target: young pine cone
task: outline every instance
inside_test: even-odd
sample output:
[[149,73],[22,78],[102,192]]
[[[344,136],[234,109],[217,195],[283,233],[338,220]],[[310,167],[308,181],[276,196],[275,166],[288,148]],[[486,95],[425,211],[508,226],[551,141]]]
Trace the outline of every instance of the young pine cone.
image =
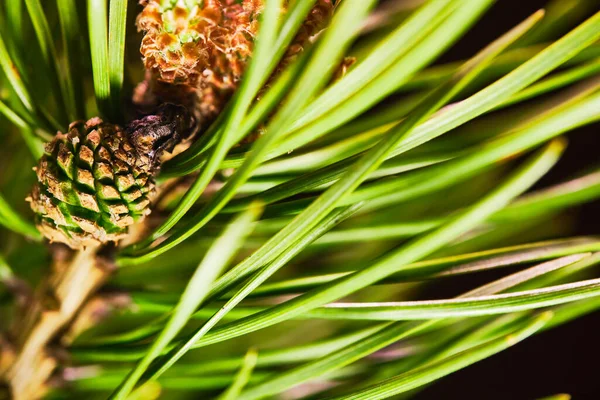
[[35,169],[38,180],[28,200],[36,216],[36,224],[41,233],[51,241],[65,243],[75,250],[120,240],[127,234],[129,226],[150,213],[150,196],[154,188],[154,176],[160,164],[160,155],[165,151],[170,151],[194,125],[183,107],[168,104],[161,107],[157,113],[132,122],[124,129],[117,125],[104,122],[99,118],[93,118],[85,122],[71,123],[67,134],[60,133],[47,145],[46,152]]

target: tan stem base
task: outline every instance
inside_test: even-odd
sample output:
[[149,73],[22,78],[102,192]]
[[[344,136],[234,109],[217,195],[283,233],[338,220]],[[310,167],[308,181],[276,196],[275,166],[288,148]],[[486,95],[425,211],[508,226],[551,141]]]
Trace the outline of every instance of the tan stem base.
[[12,361],[2,374],[4,379],[9,384],[14,400],[31,400],[41,398],[47,391],[47,382],[58,364],[56,358],[48,352],[48,346],[56,337],[73,319],[86,300],[106,280],[111,270],[99,261],[96,254],[98,248],[89,248],[76,253],[69,261],[56,260],[50,277],[38,287],[33,300],[24,317],[15,324],[12,335],[16,342],[12,343],[14,353]]

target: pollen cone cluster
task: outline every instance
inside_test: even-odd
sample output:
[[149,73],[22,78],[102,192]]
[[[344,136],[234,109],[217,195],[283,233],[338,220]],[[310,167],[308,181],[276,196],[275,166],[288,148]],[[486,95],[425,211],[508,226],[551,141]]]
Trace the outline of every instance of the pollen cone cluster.
[[173,83],[181,83],[195,86],[199,81],[226,89],[232,87],[242,74],[246,60],[251,55],[253,38],[258,28],[258,16],[262,9],[262,0],[189,0],[167,1],[149,0],[137,21],[139,29],[145,32],[141,47],[146,68],[157,73],[162,81]]
[[244,70],[246,63],[252,52],[252,43],[258,28],[258,18],[263,8],[263,0],[172,0],[168,1],[151,0],[141,2],[146,5],[137,20],[138,29],[145,33],[141,46],[141,51],[146,68],[161,82],[190,86],[198,89],[200,97],[205,101],[200,105],[202,114],[211,115],[217,113],[221,108],[223,102],[235,88]]
[[153,176],[158,166],[160,153],[164,150],[169,150],[180,140],[182,132],[189,127],[189,123],[179,111],[183,108],[169,105],[157,115],[148,116],[132,122],[124,129],[117,125],[104,122],[99,118],[71,124],[66,134],[59,133],[47,146],[46,152],[36,168],[37,182],[28,200],[35,214],[37,227],[50,241],[64,243],[75,249],[118,241],[127,235],[128,227],[150,213],[150,197],[154,188]]
[[[222,110],[226,102],[237,87],[248,62],[252,55],[253,42],[259,28],[259,19],[265,0],[141,0],[144,7],[137,20],[138,29],[144,33],[141,48],[142,57],[146,68],[155,82],[145,86],[151,88],[152,94],[164,101],[176,102],[178,97],[192,94],[187,88],[193,88],[194,106],[199,120],[210,121]],[[279,69],[288,64],[309,42],[310,38],[323,28],[333,13],[332,0],[317,0],[314,6],[283,59]],[[179,103],[189,105],[189,100],[180,99]],[[286,6],[291,2],[285,1]]]

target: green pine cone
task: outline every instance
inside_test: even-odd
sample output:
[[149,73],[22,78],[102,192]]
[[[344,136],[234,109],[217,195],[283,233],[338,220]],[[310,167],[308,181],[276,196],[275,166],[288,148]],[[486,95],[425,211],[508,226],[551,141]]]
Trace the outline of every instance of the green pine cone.
[[127,227],[150,212],[148,196],[154,187],[149,164],[137,156],[134,148],[119,126],[105,123],[97,117],[85,122],[72,123],[67,134],[60,134],[46,147],[46,152],[36,169],[38,184],[34,187],[31,197],[31,206],[37,217],[38,228],[49,240],[65,243],[74,249],[119,240],[127,233]]
[[60,133],[47,145],[46,152],[35,169],[38,180],[29,199],[32,209],[36,215],[36,223],[40,232],[51,241],[64,243],[75,249],[118,241],[128,234],[128,227],[150,213],[150,196],[154,189],[154,175],[159,165],[161,152],[172,148],[181,138],[181,134],[190,128],[190,121],[182,107],[166,105],[158,113],[133,122],[124,130],[120,126],[104,122],[99,118],[71,124],[67,134]]

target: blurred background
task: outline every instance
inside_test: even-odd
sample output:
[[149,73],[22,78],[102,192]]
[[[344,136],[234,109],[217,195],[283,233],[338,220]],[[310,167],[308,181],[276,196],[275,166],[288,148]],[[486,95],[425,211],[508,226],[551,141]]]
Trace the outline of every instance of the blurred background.
[[[597,338],[600,327],[600,312],[596,311],[571,323],[531,338],[525,342],[440,380],[414,397],[418,400],[441,399],[470,399],[507,400],[534,399],[561,393],[571,394],[573,399],[600,399],[600,383],[595,366],[600,358],[600,343]],[[537,10],[551,3],[560,4],[569,10],[569,0],[551,2],[544,0],[499,0],[471,30],[437,62],[441,63],[465,58]],[[556,167],[540,183],[540,187],[560,181],[600,164],[600,124],[596,123],[568,133],[569,144],[567,151]],[[579,235],[587,234],[598,235],[600,230],[600,200],[569,210],[563,222],[571,224],[571,229]],[[590,13],[576,17],[577,23],[600,9],[600,1],[589,0]],[[460,283],[472,287],[473,283],[463,279]],[[437,292],[434,296],[441,297],[444,293]],[[555,32],[557,37],[565,32]]]

